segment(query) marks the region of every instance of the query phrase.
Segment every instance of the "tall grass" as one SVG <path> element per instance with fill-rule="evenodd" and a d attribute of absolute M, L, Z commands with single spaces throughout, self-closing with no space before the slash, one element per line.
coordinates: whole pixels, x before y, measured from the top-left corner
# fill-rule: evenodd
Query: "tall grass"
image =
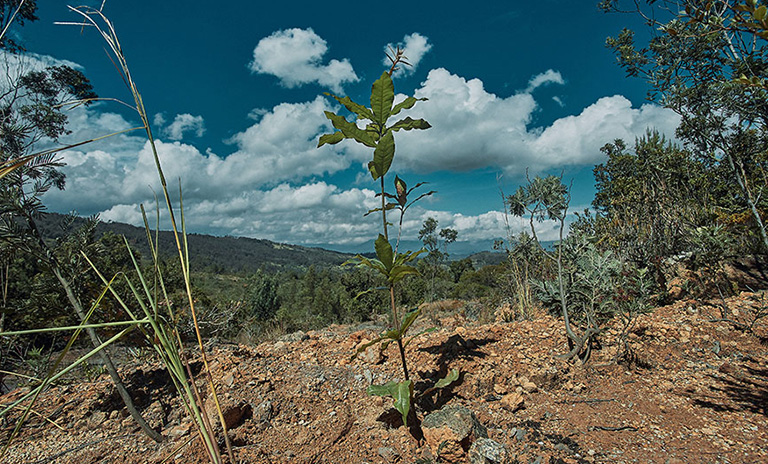
<path fill-rule="evenodd" d="M 123 274 L 108 279 L 97 269 L 89 258 L 85 257 L 105 286 L 103 291 L 79 326 L 63 328 L 74 331 L 65 349 L 39 385 L 22 398 L 0 410 L 0 417 L 17 408 L 25 401 L 29 401 L 10 438 L 0 454 L 1 459 L 32 409 L 34 402 L 49 385 L 133 329 L 138 329 L 144 334 L 165 366 L 188 413 L 194 421 L 198 434 L 211 462 L 218 464 L 224 462 L 215 432 L 215 424 L 207 414 L 203 402 L 207 392 L 201 392 L 197 386 L 189 364 L 189 357 L 179 333 L 178 318 L 170 305 L 158 259 L 157 236 L 153 239 L 145 211 L 142 205 L 142 211 L 153 263 L 151 276 L 146 275 L 131 252 L 136 281 Z M 194 330 L 208 390 L 214 403 L 230 462 L 235 462 L 226 427 L 201 335 L 191 287 L 188 245 L 186 235 L 181 188 L 179 192 L 178 208 L 181 217 L 177 221 L 151 128 L 141 95 L 130 71 L 113 23 L 99 10 L 87 7 L 68 7 L 81 17 L 81 21 L 58 23 L 96 30 L 107 46 L 112 60 L 131 94 L 133 104 L 127 104 L 138 114 L 153 154 L 157 172 L 161 184 L 165 210 L 170 218 Z M 64 356 L 84 328 L 122 327 L 126 327 L 101 345 L 62 370 L 57 371 Z M 108 293 L 118 302 L 130 320 L 90 325 L 88 320 Z M 130 290 L 131 301 L 124 300 L 112 287 L 116 279 L 124 279 Z M 34 154 L 0 167 L 0 176 L 4 175 L 40 155 Z M 25 335 L 33 331 L 0 334 L 1 335 Z M 157 210 L 158 224 L 160 214 L 158 205 Z M 75 145 L 55 150 L 67 149 Z"/>

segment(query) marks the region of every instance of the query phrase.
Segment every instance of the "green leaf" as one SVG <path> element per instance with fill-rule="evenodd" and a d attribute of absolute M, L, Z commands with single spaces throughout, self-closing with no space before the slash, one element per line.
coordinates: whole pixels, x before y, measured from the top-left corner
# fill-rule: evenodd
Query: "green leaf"
<path fill-rule="evenodd" d="M 412 266 L 408 265 L 394 265 L 389 271 L 389 281 L 393 283 L 393 284 L 398 282 L 408 275 L 420 275 L 418 270 Z"/>
<path fill-rule="evenodd" d="M 417 101 L 426 101 L 428 98 L 421 98 L 407 97 L 405 100 L 395 105 L 391 112 L 390 117 L 398 114 L 401 110 L 405 109 L 409 109 L 413 107 Z"/>
<path fill-rule="evenodd" d="M 383 235 L 380 233 L 375 243 L 375 249 L 377 257 L 385 267 L 387 271 L 391 270 L 394 263 L 394 256 L 393 251 L 391 245 Z"/>
<path fill-rule="evenodd" d="M 765 20 L 768 15 L 768 8 L 764 5 L 762 5 L 754 11 L 753 15 L 754 19 L 758 21 L 762 21 Z"/>
<path fill-rule="evenodd" d="M 379 124 L 380 127 L 385 127 L 387 119 L 390 117 L 394 100 L 394 85 L 391 78 L 387 72 L 383 72 L 380 78 L 373 83 L 371 95 L 371 108 L 373 111 L 373 121 Z"/>
<path fill-rule="evenodd" d="M 405 334 L 410 326 L 412 325 L 421 313 L 421 308 L 417 308 L 405 314 L 401 323 L 401 329 L 402 334 Z"/>
<path fill-rule="evenodd" d="M 367 267 L 376 270 L 386 277 L 390 276 L 389 275 L 388 269 L 378 260 L 373 259 L 373 260 L 360 255 L 358 255 L 342 263 L 342 266 L 353 265 L 360 267 Z"/>
<path fill-rule="evenodd" d="M 445 378 L 441 379 L 435 384 L 435 388 L 444 388 L 448 386 L 454 382 L 459 378 L 459 370 L 454 368 L 447 374 Z"/>
<path fill-rule="evenodd" d="M 391 396 L 394 400 L 394 406 L 401 414 L 403 420 L 403 424 L 407 426 L 407 417 L 410 410 L 412 393 L 413 393 L 413 382 L 410 380 L 400 382 L 392 381 L 382 385 L 372 385 L 367 388 L 367 393 L 372 396 Z"/>
<path fill-rule="evenodd" d="M 339 131 L 329 134 L 325 134 L 320 137 L 317 147 L 318 148 L 326 144 L 332 144 L 330 145 L 336 144 L 340 142 L 346 138 L 343 133 Z"/>
<path fill-rule="evenodd" d="M 420 129 L 424 130 L 432 127 L 427 121 L 423 119 L 419 119 L 415 120 L 409 117 L 401 120 L 392 125 L 389 129 L 394 132 L 401 130 L 405 130 Z"/>
<path fill-rule="evenodd" d="M 373 114 L 370 109 L 363 106 L 352 101 L 348 96 L 341 98 L 334 95 L 329 95 L 341 104 L 348 110 L 356 115 L 358 119 L 362 119 L 373 120 Z"/>
<path fill-rule="evenodd" d="M 400 265 L 408 263 L 413 261 L 421 254 L 427 252 L 427 249 L 422 249 L 415 252 L 407 251 L 404 253 L 398 254 L 395 261 L 395 265 Z"/>
<path fill-rule="evenodd" d="M 342 132 L 345 138 L 352 138 L 358 142 L 369 147 L 375 148 L 376 144 L 369 133 L 364 130 L 359 128 L 356 124 L 348 121 L 343 117 L 328 111 L 325 111 L 325 115 L 332 123 L 334 127 Z"/>
<path fill-rule="evenodd" d="M 370 170 L 374 180 L 376 180 L 387 173 L 393 161 L 395 150 L 394 136 L 391 132 L 387 132 L 381 139 L 376 146 L 373 161 L 369 165 L 369 170 Z"/>

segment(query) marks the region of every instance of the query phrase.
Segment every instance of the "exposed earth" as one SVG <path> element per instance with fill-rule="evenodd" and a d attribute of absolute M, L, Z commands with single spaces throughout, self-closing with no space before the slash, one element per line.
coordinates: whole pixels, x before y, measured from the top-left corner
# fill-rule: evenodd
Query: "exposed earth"
<path fill-rule="evenodd" d="M 405 428 L 390 399 L 366 396 L 366 386 L 402 378 L 398 351 L 391 346 L 382 360 L 374 349 L 351 361 L 354 348 L 381 332 L 378 326 L 333 326 L 322 330 L 293 334 L 256 346 L 211 343 L 209 357 L 227 419 L 235 458 L 240 463 L 429 463 L 433 462 L 584 463 L 768 463 L 768 328 L 764 321 L 749 332 L 721 319 L 720 307 L 688 299 L 640 316 L 629 338 L 636 358 L 617 364 L 619 325 L 609 326 L 601 337 L 602 346 L 585 366 L 556 358 L 567 350 L 560 321 L 545 315 L 531 321 L 481 323 L 466 318 L 471 312 L 448 302 L 427 308 L 421 324 L 438 326 L 438 330 L 416 339 L 406 350 L 417 395 L 455 367 L 462 373 L 454 387 L 421 397 L 415 415 L 424 426 L 426 416 L 441 409 L 469 423 L 465 436 L 450 438 L 448 434 L 423 427 L 424 436 Z M 93 381 L 53 387 L 40 398 L 31 417 L 4 459 L 9 463 L 206 463 L 206 454 L 159 364 L 136 357 L 124 361 L 120 370 L 149 422 L 167 437 L 161 445 L 144 436 L 127 413 L 106 374 Z M 768 298 L 763 294 L 744 293 L 726 300 L 733 319 L 745 322 L 758 311 L 768 311 Z M 19 414 L 13 413 L 2 425 L 1 435 L 6 438 Z M 7 403 L 21 394 L 19 388 L 0 397 L 0 403 Z"/>

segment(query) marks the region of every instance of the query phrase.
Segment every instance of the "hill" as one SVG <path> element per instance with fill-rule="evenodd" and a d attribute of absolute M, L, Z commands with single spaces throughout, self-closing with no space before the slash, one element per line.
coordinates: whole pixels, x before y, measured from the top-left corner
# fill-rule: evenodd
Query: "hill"
<path fill-rule="evenodd" d="M 190 263 L 193 269 L 221 273 L 251 273 L 261 269 L 277 270 L 278 269 L 307 267 L 311 265 L 320 266 L 336 266 L 348 259 L 352 255 L 325 249 L 278 243 L 267 240 L 227 236 L 221 237 L 197 234 L 187 234 L 190 254 Z M 97 234 L 101 235 L 110 232 L 126 237 L 129 243 L 145 257 L 150 256 L 145 230 L 128 224 L 113 222 L 101 222 L 97 228 Z M 67 230 L 61 226 L 65 221 L 65 216 L 57 213 L 48 213 L 38 223 L 44 237 L 51 240 L 61 237 L 69 230 L 82 226 L 85 222 L 85 218 L 75 218 L 73 224 Z M 176 245 L 171 231 L 159 231 L 159 248 L 161 256 L 171 257 L 176 256 Z"/>

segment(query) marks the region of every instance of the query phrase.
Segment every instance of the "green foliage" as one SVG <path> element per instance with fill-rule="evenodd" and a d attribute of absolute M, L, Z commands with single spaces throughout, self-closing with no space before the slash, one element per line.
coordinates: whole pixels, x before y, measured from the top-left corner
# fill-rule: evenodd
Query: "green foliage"
<path fill-rule="evenodd" d="M 405 380 L 369 390 L 371 394 L 389 394 L 395 398 L 396 407 L 403 415 L 403 423 L 407 426 L 407 415 L 413 397 L 413 386 L 410 382 L 403 339 L 421 310 L 417 310 L 406 313 L 401 321 L 398 315 L 395 286 L 406 277 L 420 274 L 411 263 L 425 250 L 400 253 L 398 249 L 405 211 L 415 202 L 434 193 L 430 191 L 409 202 L 408 197 L 422 182 L 409 190 L 405 181 L 396 176 L 394 181 L 395 195 L 385 192 L 385 177 L 394 162 L 395 148 L 394 133 L 401 130 L 428 129 L 430 124 L 423 119 L 414 120 L 408 117 L 388 126 L 389 117 L 395 116 L 403 110 L 412 108 L 420 99 L 409 97 L 395 105 L 395 91 L 391 76 L 399 63 L 407 63 L 400 48 L 389 57 L 392 63 L 391 68 L 372 84 L 369 109 L 346 98 L 330 95 L 356 117 L 356 122 L 349 122 L 343 117 L 330 112 L 324 113 L 338 132 L 322 135 L 317 146 L 338 143 L 345 139 L 352 139 L 365 146 L 374 149 L 373 158 L 367 165 L 373 181 L 380 181 L 380 192 L 381 206 L 367 213 L 380 212 L 382 217 L 382 230 L 375 242 L 375 258 L 369 258 L 359 255 L 346 263 L 370 269 L 378 273 L 386 279 L 390 298 L 393 328 L 385 333 L 373 343 L 381 343 L 384 350 L 393 340 L 398 346 Z M 400 213 L 397 244 L 393 247 L 389 240 L 387 211 L 398 209 Z M 357 121 L 365 125 L 364 129 L 358 128 Z"/>
<path fill-rule="evenodd" d="M 37 6 L 37 2 L 33 0 L 22 1 L 18 0 L 0 0 L 0 50 L 6 50 L 12 53 L 17 53 L 24 50 L 23 46 L 13 40 L 13 35 L 6 33 L 12 22 L 19 26 L 23 26 L 27 21 L 32 22 L 40 19 L 36 16 Z"/>
<path fill-rule="evenodd" d="M 388 126 L 389 117 L 399 114 L 401 110 L 412 108 L 417 101 L 426 100 L 409 97 L 401 103 L 394 105 L 394 85 L 390 73 L 384 72 L 372 85 L 370 103 L 371 107 L 367 108 L 354 102 L 348 97 L 340 97 L 328 94 L 356 116 L 357 120 L 362 122 L 369 121 L 364 129 L 360 129 L 356 123 L 347 121 L 344 117 L 331 112 L 325 112 L 326 117 L 330 120 L 337 132 L 324 135 L 319 140 L 318 147 L 327 144 L 336 144 L 345 139 L 352 139 L 361 144 L 374 149 L 373 160 L 369 162 L 368 168 L 374 181 L 387 174 L 394 158 L 395 150 L 394 132 L 401 130 L 426 129 L 432 126 L 422 119 L 414 120 L 410 118 L 402 119 Z"/>
<path fill-rule="evenodd" d="M 768 143 L 768 89 L 763 85 L 768 74 L 768 63 L 764 58 L 768 47 L 763 15 L 764 5 L 749 1 L 701 2 L 689 0 L 682 2 L 648 2 L 648 8 L 642 8 L 640 2 L 627 2 L 655 31 L 646 47 L 636 45 L 633 32 L 625 29 L 617 37 L 608 39 L 607 44 L 616 54 L 620 64 L 630 76 L 644 77 L 651 86 L 650 98 L 679 114 L 682 119 L 676 135 L 729 187 L 723 190 L 732 204 L 726 213 L 732 217 L 746 214 L 749 218 L 752 240 L 761 252 L 768 250 L 768 234 L 763 220 L 768 206 L 765 196 Z M 608 11 L 621 9 L 622 0 L 601 1 L 601 7 Z"/>
<path fill-rule="evenodd" d="M 413 396 L 413 382 L 409 380 L 399 382 L 392 381 L 382 385 L 370 385 L 366 390 L 369 395 L 374 396 L 391 396 L 394 400 L 394 406 L 401 414 L 404 425 L 407 425 L 407 419 L 411 406 L 411 399 Z"/>
<path fill-rule="evenodd" d="M 252 284 L 247 297 L 247 313 L 252 317 L 264 320 L 269 319 L 275 315 L 280 306 L 280 302 L 277 291 L 278 283 L 275 277 L 260 271 L 253 277 L 254 283 Z"/>
<path fill-rule="evenodd" d="M 617 251 L 640 267 L 649 267 L 661 279 L 659 265 L 663 259 L 690 251 L 690 235 L 700 226 L 726 220 L 721 212 L 735 205 L 727 203 L 727 187 L 722 184 L 714 171 L 688 151 L 667 142 L 663 136 L 654 131 L 650 131 L 637 140 L 633 151 L 629 151 L 622 140 L 604 146 L 602 150 L 607 156 L 607 161 L 595 167 L 596 193 L 593 204 L 597 214 L 591 226 L 602 246 Z"/>
<path fill-rule="evenodd" d="M 442 272 L 448 258 L 447 247 L 456 240 L 458 236 L 458 232 L 453 229 L 447 228 L 442 229 L 437 234 L 438 221 L 430 216 L 424 222 L 418 236 L 428 253 L 423 261 L 425 265 L 425 273 L 429 278 L 429 291 L 426 296 L 427 301 L 433 301 L 439 296 L 436 287 L 436 280 L 437 274 Z"/>

